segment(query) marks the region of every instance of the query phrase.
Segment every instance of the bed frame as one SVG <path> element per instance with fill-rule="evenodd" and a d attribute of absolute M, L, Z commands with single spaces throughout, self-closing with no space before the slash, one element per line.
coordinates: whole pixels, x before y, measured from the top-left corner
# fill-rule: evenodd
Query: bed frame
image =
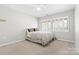
<path fill-rule="evenodd" d="M 24 39 L 27 41 L 38 44 L 44 47 L 48 46 L 50 43 L 58 39 L 55 37 L 53 39 L 52 37 L 52 41 L 51 39 L 47 44 L 43 45 L 42 43 L 35 42 L 28 39 Z"/>
<path fill-rule="evenodd" d="M 53 42 L 54 40 L 57 40 L 57 39 L 55 35 L 54 37 L 52 38 L 52 40 L 50 40 L 48 43 L 45 44 L 43 42 L 42 43 L 39 43 L 39 42 L 35 42 L 28 39 L 32 39 L 27 37 L 27 38 L 25 38 L 25 40 L 30 42 L 35 43 L 41 45 L 41 46 L 45 47 L 45 46 L 48 46 L 50 43 Z M 38 28 L 29 28 L 26 30 L 26 36 L 27 36 L 27 32 L 32 32 L 32 31 L 39 31 Z M 41 41 L 42 41 L 42 40 Z"/>

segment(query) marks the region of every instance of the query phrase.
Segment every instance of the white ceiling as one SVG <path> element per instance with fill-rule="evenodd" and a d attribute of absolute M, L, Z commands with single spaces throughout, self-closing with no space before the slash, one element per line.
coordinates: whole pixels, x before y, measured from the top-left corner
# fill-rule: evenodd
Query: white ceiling
<path fill-rule="evenodd" d="M 71 4 L 5 4 L 7 5 L 3 5 L 5 6 L 16 10 L 30 15 L 37 17 L 42 17 L 43 16 L 52 14 L 65 11 L 68 10 L 73 9 L 75 5 Z M 39 11 L 35 8 L 40 8 L 40 10 Z"/>

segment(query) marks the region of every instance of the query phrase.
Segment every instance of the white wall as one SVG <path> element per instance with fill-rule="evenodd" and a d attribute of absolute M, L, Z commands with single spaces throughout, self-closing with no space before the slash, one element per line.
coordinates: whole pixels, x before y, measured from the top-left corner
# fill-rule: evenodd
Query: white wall
<path fill-rule="evenodd" d="M 75 37 L 76 41 L 75 44 L 76 42 L 76 47 L 79 48 L 79 5 L 76 5 L 75 10 Z"/>
<path fill-rule="evenodd" d="M 54 14 L 47 17 L 40 18 L 42 19 L 40 20 L 39 18 L 39 22 L 44 19 L 46 18 L 47 19 L 57 18 L 62 17 L 69 16 L 70 26 L 69 24 L 70 29 L 69 27 L 69 32 L 53 32 L 53 33 L 58 39 L 66 41 L 72 42 L 76 41 L 74 39 L 74 8 L 73 10 L 69 10 L 67 11 Z M 40 24 L 39 23 L 39 25 L 40 25 Z"/>
<path fill-rule="evenodd" d="M 29 16 L 26 14 L 21 13 L 17 11 L 11 9 L 4 6 L 0 5 L 0 18 L 4 19 L 7 21 L 5 22 L 1 22 L 0 20 L 0 44 L 3 44 L 9 42 L 20 40 L 24 40 L 25 30 L 25 28 L 28 28 L 37 27 L 37 22 L 36 18 L 35 18 L 31 16 Z"/>

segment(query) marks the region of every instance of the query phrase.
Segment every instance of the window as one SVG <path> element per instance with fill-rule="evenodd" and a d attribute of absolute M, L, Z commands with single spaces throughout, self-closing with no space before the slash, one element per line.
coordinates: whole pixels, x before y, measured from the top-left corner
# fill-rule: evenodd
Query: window
<path fill-rule="evenodd" d="M 69 21 L 68 17 L 63 17 L 61 18 L 53 19 L 52 24 L 53 22 L 53 31 L 56 32 L 60 32 L 64 31 L 65 32 L 69 31 L 69 27 L 68 24 L 69 26 Z"/>
<path fill-rule="evenodd" d="M 69 30 L 69 17 L 67 15 L 66 17 L 56 18 L 51 19 L 53 20 L 49 19 L 47 19 L 43 20 L 45 19 L 41 20 L 41 31 L 46 31 L 51 32 L 49 31 L 58 32 L 68 32 Z"/>
<path fill-rule="evenodd" d="M 42 22 L 41 27 L 41 31 L 43 31 L 50 32 L 51 30 L 51 22 L 47 21 L 49 22 Z"/>

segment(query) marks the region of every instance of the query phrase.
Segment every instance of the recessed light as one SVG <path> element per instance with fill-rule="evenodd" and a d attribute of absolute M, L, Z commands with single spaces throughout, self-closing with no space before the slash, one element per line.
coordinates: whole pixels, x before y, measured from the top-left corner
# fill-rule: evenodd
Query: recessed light
<path fill-rule="evenodd" d="M 42 9 L 39 7 L 36 8 L 38 12 L 39 11 Z"/>

